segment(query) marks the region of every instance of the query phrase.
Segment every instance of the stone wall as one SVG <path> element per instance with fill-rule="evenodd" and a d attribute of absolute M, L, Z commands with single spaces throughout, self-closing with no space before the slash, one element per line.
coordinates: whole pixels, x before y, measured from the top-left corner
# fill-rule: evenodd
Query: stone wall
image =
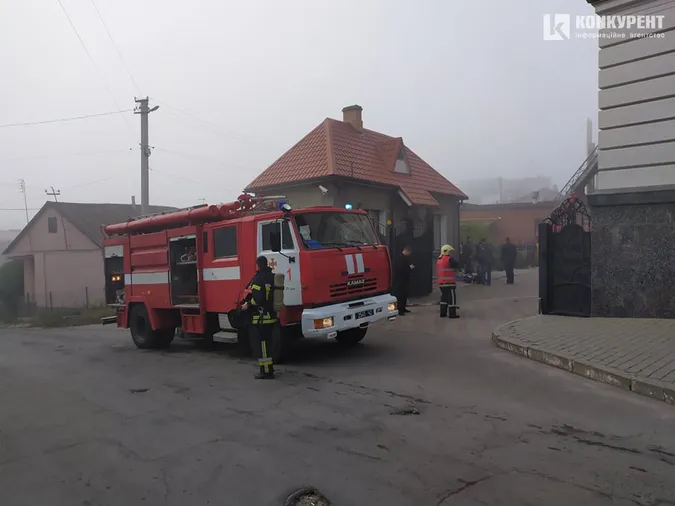
<path fill-rule="evenodd" d="M 598 206 L 593 207 L 592 228 L 592 316 L 607 317 L 675 318 L 675 203 L 659 204 L 650 204 Z"/>

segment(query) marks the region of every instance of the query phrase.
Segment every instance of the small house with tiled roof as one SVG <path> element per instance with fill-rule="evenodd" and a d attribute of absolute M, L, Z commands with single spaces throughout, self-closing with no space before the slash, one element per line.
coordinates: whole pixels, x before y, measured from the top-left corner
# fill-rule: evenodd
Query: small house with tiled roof
<path fill-rule="evenodd" d="M 140 208 L 132 204 L 95 204 L 91 203 L 47 202 L 2 253 L 11 259 L 24 261 L 24 293 L 27 304 L 44 308 L 76 308 L 96 306 L 105 304 L 104 283 L 104 262 L 102 225 L 123 222 L 140 214 Z M 165 212 L 176 208 L 160 206 L 149 206 L 149 213 Z"/>
<path fill-rule="evenodd" d="M 355 105 L 343 108 L 343 121 L 327 118 L 254 179 L 245 190 L 257 194 L 284 194 L 293 207 L 303 207 L 325 205 L 366 210 L 384 238 L 394 250 L 401 249 L 404 243 L 412 245 L 417 267 L 414 272 L 413 292 L 421 294 L 431 291 L 434 257 L 444 243 L 457 244 L 459 240 L 459 204 L 468 198 L 464 193 L 407 146 L 401 137 L 392 137 L 363 127 L 362 107 Z"/>

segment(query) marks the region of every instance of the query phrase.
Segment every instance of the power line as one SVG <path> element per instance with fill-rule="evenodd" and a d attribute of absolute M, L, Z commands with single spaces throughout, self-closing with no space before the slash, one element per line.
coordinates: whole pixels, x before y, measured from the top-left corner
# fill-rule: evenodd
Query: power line
<path fill-rule="evenodd" d="M 189 153 L 179 151 L 160 147 L 154 147 L 153 145 L 153 149 L 157 151 L 169 154 L 206 161 L 215 164 L 224 168 L 227 168 L 228 166 L 246 170 L 254 170 L 253 168 L 231 163 L 200 155 Z"/>
<path fill-rule="evenodd" d="M 115 49 L 120 60 L 125 69 L 126 72 L 136 89 L 139 93 L 139 95 L 143 95 L 140 87 L 130 71 L 128 66 L 120 51 L 118 46 L 113 38 L 109 29 L 102 16 L 95 0 L 90 0 L 95 10 L 98 17 Z"/>
<path fill-rule="evenodd" d="M 100 151 L 76 152 L 48 155 L 42 155 L 19 157 L 0 157 L 0 160 L 5 161 L 30 160 L 39 159 L 53 159 L 83 156 L 96 156 L 101 155 L 134 151 L 132 147 L 127 149 L 102 150 Z"/>
<path fill-rule="evenodd" d="M 170 105 L 163 101 L 157 101 L 170 111 L 188 118 L 198 123 L 201 123 L 203 127 L 210 127 L 206 128 L 219 136 L 226 137 L 246 142 L 255 145 L 259 145 L 260 141 L 254 141 L 246 136 L 228 131 L 221 125 L 212 121 L 201 118 L 191 113 L 182 110 Z"/>
<path fill-rule="evenodd" d="M 104 86 L 110 95 L 118 111 L 121 112 L 121 108 L 116 99 L 112 91 L 103 77 L 103 75 L 85 44 L 75 25 L 63 4 L 61 0 L 57 0 L 57 1 L 69 23 L 91 63 L 99 75 Z M 123 119 L 131 131 L 131 126 L 127 119 L 123 115 Z"/>
<path fill-rule="evenodd" d="M 153 168 L 149 170 L 157 173 L 167 176 L 183 180 L 184 181 L 189 182 L 194 184 L 203 185 L 205 184 L 204 181 L 200 182 L 171 172 L 169 172 L 163 169 L 159 170 Z"/>
<path fill-rule="evenodd" d="M 134 111 L 132 109 L 123 110 L 113 111 L 102 113 L 98 113 L 87 115 L 75 117 L 30 122 L 17 123 L 0 125 L 0 128 L 18 127 L 45 124 L 72 121 L 104 116 L 119 114 L 125 113 Z"/>

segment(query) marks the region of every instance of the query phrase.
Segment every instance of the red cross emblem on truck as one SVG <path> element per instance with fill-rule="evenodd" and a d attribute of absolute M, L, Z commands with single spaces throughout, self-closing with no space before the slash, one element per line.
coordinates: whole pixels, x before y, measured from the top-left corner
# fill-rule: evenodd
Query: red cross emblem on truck
<path fill-rule="evenodd" d="M 277 262 L 274 258 L 270 258 L 268 261 L 268 265 L 273 272 L 275 270 L 277 266 Z"/>

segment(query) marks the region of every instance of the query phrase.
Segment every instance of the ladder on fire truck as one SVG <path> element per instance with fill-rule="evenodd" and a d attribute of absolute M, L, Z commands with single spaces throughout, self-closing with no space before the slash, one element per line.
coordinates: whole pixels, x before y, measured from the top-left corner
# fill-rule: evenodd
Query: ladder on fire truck
<path fill-rule="evenodd" d="M 587 158 L 572 176 L 555 198 L 556 207 L 580 190 L 589 184 L 598 172 L 598 146 L 596 145 Z"/>

